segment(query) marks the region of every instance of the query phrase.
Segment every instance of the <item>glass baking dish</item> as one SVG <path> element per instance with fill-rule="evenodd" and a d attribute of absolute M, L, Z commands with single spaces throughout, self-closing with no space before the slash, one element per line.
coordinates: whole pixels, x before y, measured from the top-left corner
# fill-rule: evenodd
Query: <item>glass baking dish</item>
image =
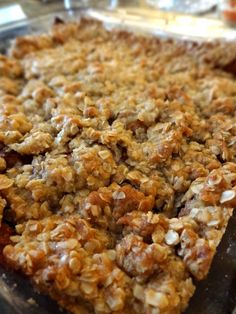
<path fill-rule="evenodd" d="M 58 12 L 30 20 L 25 20 L 0 28 L 0 50 L 3 54 L 9 46 L 9 42 L 17 36 L 42 32 L 48 30 L 56 16 L 67 21 L 84 17 L 92 17 L 103 21 L 106 27 L 110 28 L 112 27 L 126 29 L 151 35 L 158 35 L 164 37 L 174 37 L 180 40 L 185 39 L 198 40 L 211 40 L 217 37 L 216 35 L 223 34 L 224 39 L 232 39 L 235 33 L 222 26 L 222 31 L 219 33 L 214 33 L 210 38 L 206 28 L 205 37 L 197 36 L 190 31 L 182 33 L 184 23 L 187 30 L 186 24 L 194 22 L 196 26 L 201 21 L 209 27 L 208 32 L 214 23 L 221 25 L 220 21 L 205 20 L 199 20 L 199 18 L 163 12 L 152 12 L 145 10 L 140 11 L 133 8 L 120 8 L 114 11 L 93 9 L 70 10 Z M 197 284 L 197 289 L 185 314 L 236 314 L 236 211 L 229 223 L 228 227 L 219 247 L 207 279 Z M 34 314 L 65 313 L 48 297 L 37 292 L 28 279 L 17 273 L 0 266 L 0 313 L 23 314 Z M 182 26 L 173 31 L 176 23 Z"/>
<path fill-rule="evenodd" d="M 60 11 L 32 19 L 25 19 L 14 23 L 10 23 L 5 26 L 0 26 L 0 51 L 4 52 L 8 45 L 9 40 L 21 35 L 47 31 L 55 16 L 57 16 L 65 20 L 72 20 L 81 16 L 87 16 L 101 20 L 109 27 L 117 27 L 125 29 L 129 29 L 136 32 L 180 39 L 203 41 L 209 41 L 217 39 L 232 40 L 236 39 L 236 34 L 234 30 L 228 27 L 219 19 L 198 17 L 189 15 L 150 9 L 145 7 L 118 7 L 115 9 L 86 9 L 82 8 Z"/>

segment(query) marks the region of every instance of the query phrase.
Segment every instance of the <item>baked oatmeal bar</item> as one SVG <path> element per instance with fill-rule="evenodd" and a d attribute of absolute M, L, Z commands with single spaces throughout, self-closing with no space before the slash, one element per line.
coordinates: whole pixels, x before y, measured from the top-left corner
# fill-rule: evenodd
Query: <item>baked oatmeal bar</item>
<path fill-rule="evenodd" d="M 236 56 L 236 44 L 218 42 L 200 44 L 143 37 L 117 30 L 108 31 L 98 21 L 82 19 L 80 22 L 66 23 L 58 20 L 48 34 L 18 37 L 12 45 L 7 56 L 0 56 L 0 146 L 0 219 L 15 225 L 15 233 L 3 251 L 6 264 L 28 276 L 41 291 L 47 293 L 63 307 L 74 314 L 89 313 L 103 314 L 107 313 L 172 314 L 184 312 L 195 289 L 195 282 L 206 277 L 215 253 L 236 203 L 236 129 L 235 125 L 236 81 L 228 71 Z"/>

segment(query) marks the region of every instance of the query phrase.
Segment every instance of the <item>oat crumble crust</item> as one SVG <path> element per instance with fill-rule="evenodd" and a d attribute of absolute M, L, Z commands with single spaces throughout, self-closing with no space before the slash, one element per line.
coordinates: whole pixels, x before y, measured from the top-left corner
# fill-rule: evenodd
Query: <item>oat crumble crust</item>
<path fill-rule="evenodd" d="M 200 280 L 206 277 L 214 255 L 236 203 L 236 128 L 235 124 L 236 82 L 232 75 L 223 70 L 236 58 L 236 45 L 220 43 L 200 44 L 142 37 L 122 31 L 108 31 L 97 21 L 83 19 L 77 23 L 56 23 L 48 34 L 27 36 L 16 39 L 7 56 L 0 56 L 0 142 L 1 146 L 0 165 L 0 218 L 15 223 L 16 233 L 3 251 L 7 264 L 29 276 L 36 285 L 72 313 L 120 313 L 171 314 L 183 312 L 195 289 L 193 279 Z"/>

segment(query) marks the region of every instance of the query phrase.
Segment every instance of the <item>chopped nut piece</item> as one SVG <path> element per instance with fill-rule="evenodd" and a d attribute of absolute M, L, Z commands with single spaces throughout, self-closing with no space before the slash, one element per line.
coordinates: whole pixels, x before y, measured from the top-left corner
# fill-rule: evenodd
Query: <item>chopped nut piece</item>
<path fill-rule="evenodd" d="M 98 155 L 104 160 L 110 157 L 110 155 L 109 151 L 103 150 L 105 151 L 100 151 L 99 150 Z"/>
<path fill-rule="evenodd" d="M 8 189 L 9 188 L 13 185 L 14 181 L 6 176 L 1 174 L 0 175 L 0 190 Z"/>
<path fill-rule="evenodd" d="M 191 187 L 191 191 L 192 189 L 193 193 L 197 194 L 201 193 L 200 192 L 203 188 L 203 184 L 198 184 L 196 185 L 192 185 Z"/>
<path fill-rule="evenodd" d="M 5 170 L 6 166 L 6 162 L 5 159 L 0 157 L 0 171 L 1 171 Z"/>
<path fill-rule="evenodd" d="M 220 199 L 220 203 L 224 203 L 230 201 L 235 198 L 236 194 L 236 192 L 233 190 L 228 190 L 224 191 L 221 195 Z"/>
<path fill-rule="evenodd" d="M 179 243 L 180 239 L 179 240 L 179 235 L 176 231 L 172 230 L 170 230 L 166 233 L 165 238 L 165 242 L 169 245 L 177 245 Z"/>
<path fill-rule="evenodd" d="M 115 191 L 112 195 L 113 199 L 116 200 L 120 200 L 125 199 L 126 195 L 123 191 Z"/>
<path fill-rule="evenodd" d="M 135 284 L 133 288 L 134 297 L 141 301 L 145 300 L 144 299 L 144 290 L 142 286 L 138 284 Z"/>
<path fill-rule="evenodd" d="M 161 293 L 162 292 L 157 292 L 151 289 L 148 289 L 145 293 L 145 299 L 147 303 L 155 307 L 162 309 L 168 306 L 168 300 L 165 294 Z"/>

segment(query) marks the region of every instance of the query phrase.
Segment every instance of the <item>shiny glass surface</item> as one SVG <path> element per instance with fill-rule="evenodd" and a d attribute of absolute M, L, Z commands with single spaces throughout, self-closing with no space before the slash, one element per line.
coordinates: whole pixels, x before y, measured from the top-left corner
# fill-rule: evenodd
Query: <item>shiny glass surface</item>
<path fill-rule="evenodd" d="M 182 12 L 192 14 L 201 14 L 206 12 L 210 10 L 216 6 L 218 2 L 217 0 L 147 0 L 147 4 L 148 3 L 159 8 L 160 9 L 169 10 L 178 12 Z"/>

